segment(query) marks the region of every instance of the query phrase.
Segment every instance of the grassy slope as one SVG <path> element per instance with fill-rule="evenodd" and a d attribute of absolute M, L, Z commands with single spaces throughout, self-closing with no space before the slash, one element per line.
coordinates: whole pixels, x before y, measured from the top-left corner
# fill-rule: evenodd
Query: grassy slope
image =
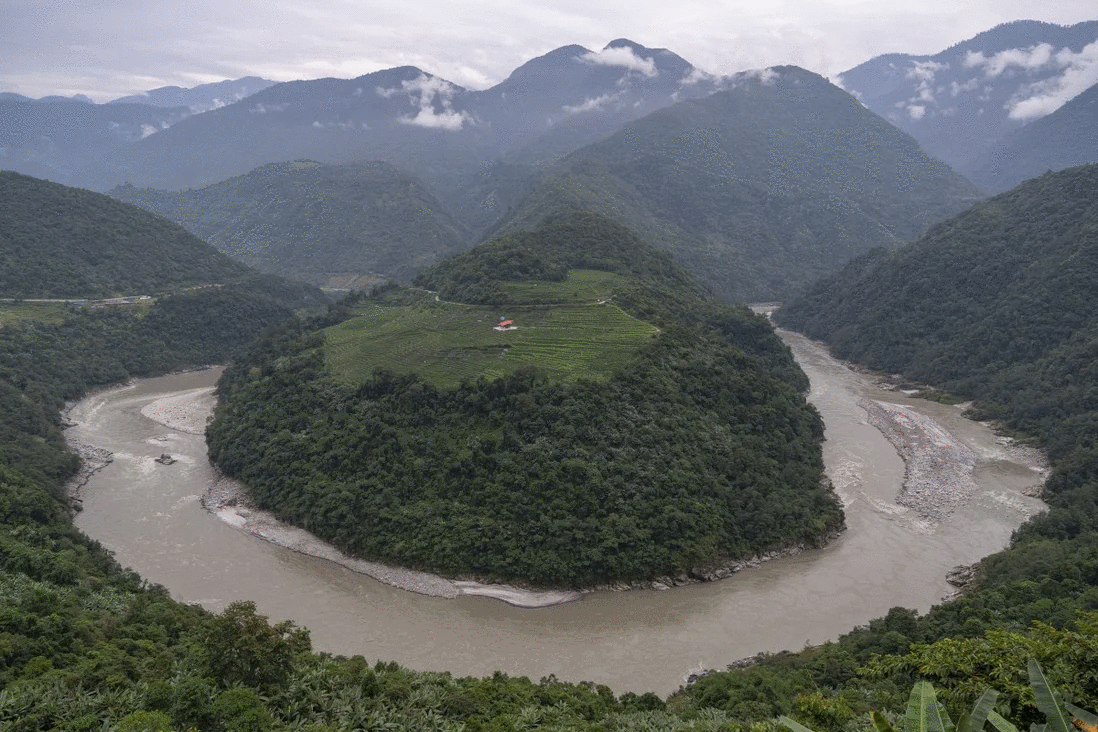
<path fill-rule="evenodd" d="M 573 271 L 565 283 L 507 283 L 518 304 L 501 309 L 428 300 L 410 307 L 384 307 L 377 304 L 364 304 L 356 317 L 325 330 L 326 364 L 342 383 L 364 383 L 378 367 L 403 374 L 414 372 L 441 389 L 482 376 L 489 379 L 500 378 L 528 365 L 539 368 L 554 380 L 571 381 L 581 377 L 604 379 L 626 364 L 640 347 L 656 333 L 658 328 L 632 317 L 613 304 L 602 302 L 619 276 L 593 271 Z M 515 320 L 516 329 L 500 332 L 493 327 L 502 315 Z"/>

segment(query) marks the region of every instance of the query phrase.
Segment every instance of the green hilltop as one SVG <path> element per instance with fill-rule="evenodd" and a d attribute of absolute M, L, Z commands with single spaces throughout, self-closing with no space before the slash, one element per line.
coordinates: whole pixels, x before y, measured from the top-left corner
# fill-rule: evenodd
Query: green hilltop
<path fill-rule="evenodd" d="M 429 270 L 419 281 L 432 291 L 385 288 L 312 326 L 275 334 L 226 372 L 219 387 L 223 402 L 207 434 L 211 457 L 228 475 L 242 479 L 259 505 L 311 530 L 353 554 L 450 574 L 517 581 L 537 586 L 577 586 L 671 575 L 702 576 L 717 567 L 767 551 L 820 542 L 843 526 L 841 509 L 822 479 L 819 415 L 804 401 L 805 378 L 764 320 L 744 308 L 721 305 L 662 253 L 600 215 L 565 216 L 542 228 L 487 244 Z M 515 330 L 495 331 L 500 315 L 514 321 Z"/>

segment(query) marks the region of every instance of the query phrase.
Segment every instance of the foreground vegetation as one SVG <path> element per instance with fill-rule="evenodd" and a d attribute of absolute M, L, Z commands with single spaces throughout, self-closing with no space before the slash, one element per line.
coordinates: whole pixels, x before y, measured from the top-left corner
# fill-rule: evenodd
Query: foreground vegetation
<path fill-rule="evenodd" d="M 540 586 L 576 586 L 702 573 L 727 562 L 797 545 L 812 545 L 842 527 L 842 511 L 822 480 L 820 416 L 804 400 L 805 379 L 762 318 L 704 297 L 699 286 L 673 293 L 666 285 L 691 279 L 664 256 L 601 216 L 579 216 L 475 250 L 429 272 L 422 279 L 444 299 L 473 303 L 473 307 L 432 301 L 397 308 L 414 295 L 402 290 L 381 291 L 347 314 L 369 313 L 327 328 L 293 326 L 266 340 L 225 373 L 219 388 L 223 403 L 207 432 L 211 458 L 229 475 L 243 480 L 260 506 L 333 542 L 348 553 L 451 574 L 525 582 Z M 519 300 L 489 310 L 474 306 L 507 298 L 565 298 L 563 305 L 528 307 Z M 611 288 L 615 303 L 576 305 L 596 281 Z M 516 317 L 517 331 L 496 332 L 497 313 Z M 362 363 L 384 367 L 365 377 Z M 576 270 L 600 266 L 599 276 Z M 464 374 L 445 363 L 458 359 Z"/>

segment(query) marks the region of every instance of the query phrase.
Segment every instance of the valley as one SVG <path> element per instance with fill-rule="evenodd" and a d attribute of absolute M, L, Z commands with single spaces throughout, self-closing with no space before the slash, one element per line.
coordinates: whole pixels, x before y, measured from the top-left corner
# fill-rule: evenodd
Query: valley
<path fill-rule="evenodd" d="M 994 432 L 960 417 L 960 410 L 877 389 L 872 380 L 835 362 L 817 345 L 791 334 L 783 334 L 812 382 L 811 398 L 829 426 L 823 457 L 847 513 L 848 531 L 826 547 L 746 568 L 721 581 L 687 585 L 668 590 L 597 591 L 566 605 L 530 610 L 506 606 L 498 600 L 465 595 L 451 601 L 398 590 L 356 573 L 354 561 L 331 562 L 334 552 L 292 533 L 286 549 L 239 531 L 232 507 L 223 519 L 202 509 L 201 499 L 220 479 L 207 463 L 201 436 L 190 432 L 204 417 L 178 431 L 149 419 L 150 405 L 176 393 L 201 414 L 212 406 L 209 388 L 218 372 L 202 372 L 140 382 L 132 388 L 89 397 L 68 413 L 77 424 L 68 437 L 112 450 L 115 460 L 83 488 L 84 507 L 77 526 L 112 549 L 122 562 L 169 589 L 174 597 L 219 610 L 238 598 L 254 599 L 264 614 L 308 625 L 318 650 L 396 660 L 413 668 L 447 669 L 459 674 L 556 675 L 560 679 L 608 684 L 615 692 L 673 692 L 688 674 L 760 652 L 782 650 L 792 638 L 820 644 L 899 605 L 925 610 L 953 591 L 943 578 L 957 564 L 968 564 L 1005 546 L 1013 529 L 1042 505 L 1020 491 L 1041 481 L 1041 475 L 1015 459 Z M 895 501 L 906 472 L 892 445 L 866 422 L 865 399 L 901 404 L 934 420 L 981 457 L 971 474 L 979 489 L 946 519 L 929 523 Z M 156 466 L 151 459 L 166 451 L 181 461 L 171 466 Z"/>
<path fill-rule="evenodd" d="M 33 732 L 949 732 L 903 722 L 905 707 L 931 709 L 930 682 L 960 732 L 1071 732 L 1098 708 L 1098 21 L 1011 20 L 985 30 L 923 26 L 920 53 L 886 53 L 839 73 L 805 55 L 757 69 L 699 67 L 674 52 L 623 38 L 589 47 L 545 39 L 495 58 L 492 79 L 478 73 L 498 47 L 433 67 L 427 48 L 331 67 L 340 78 L 295 79 L 273 66 L 133 80 L 106 92 L 0 90 L 0 729 Z"/>

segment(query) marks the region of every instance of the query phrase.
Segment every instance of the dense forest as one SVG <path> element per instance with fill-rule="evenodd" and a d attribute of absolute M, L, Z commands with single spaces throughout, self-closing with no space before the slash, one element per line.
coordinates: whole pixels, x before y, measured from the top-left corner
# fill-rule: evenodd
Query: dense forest
<path fill-rule="evenodd" d="M 611 271 L 623 277 L 620 307 L 660 324 L 659 334 L 607 380 L 554 381 L 530 367 L 501 378 L 468 380 L 453 389 L 438 388 L 416 374 L 398 375 L 380 369 L 360 384 L 342 384 L 324 369 L 324 334 L 315 326 L 294 325 L 268 338 L 227 371 L 218 389 L 223 402 L 207 433 L 211 459 L 229 475 L 244 481 L 258 505 L 333 542 L 351 554 L 457 575 L 520 581 L 540 586 L 578 586 L 672 575 L 700 575 L 709 568 L 796 545 L 812 545 L 841 529 L 843 513 L 822 478 L 820 417 L 804 398 L 805 378 L 763 320 L 745 308 L 719 305 L 664 255 L 602 216 L 569 216 L 540 230 L 488 244 L 432 270 L 422 281 L 437 284 L 447 297 L 473 301 L 496 295 L 501 282 L 561 278 L 578 267 Z M 378 306 L 397 293 L 387 289 L 365 305 Z"/>
<path fill-rule="evenodd" d="M 453 219 L 419 179 L 384 162 L 327 165 L 307 160 L 268 164 L 250 172 L 203 188 L 174 191 L 118 186 L 109 195 L 167 217 L 236 259 L 261 270 L 325 285 L 333 280 L 352 276 L 409 280 L 415 272 L 445 256 L 461 250 L 470 243 L 473 235 Z"/>
<path fill-rule="evenodd" d="M 776 67 L 758 75 L 745 74 L 727 89 L 701 99 L 681 102 L 626 125 L 610 136 L 573 152 L 540 174 L 529 192 L 496 224 L 495 233 L 536 228 L 546 217 L 565 211 L 599 211 L 669 251 L 722 298 L 743 302 L 788 298 L 816 279 L 840 268 L 849 258 L 881 244 L 894 247 L 917 237 L 930 225 L 959 212 L 982 196 L 971 183 L 922 151 L 918 144 L 822 77 L 795 67 Z"/>
<path fill-rule="evenodd" d="M 79 298 L 158 294 L 166 290 L 231 281 L 248 276 L 252 271 L 214 249 L 179 226 L 139 208 L 119 202 L 103 194 L 72 188 L 11 172 L 0 172 L 0 296 L 11 298 Z"/>

